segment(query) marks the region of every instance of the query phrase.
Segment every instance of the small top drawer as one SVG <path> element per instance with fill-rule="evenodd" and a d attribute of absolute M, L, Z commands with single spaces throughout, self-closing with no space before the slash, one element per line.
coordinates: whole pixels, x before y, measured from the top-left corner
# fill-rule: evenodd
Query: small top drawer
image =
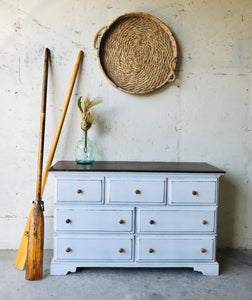
<path fill-rule="evenodd" d="M 78 202 L 82 202 L 86 204 L 95 204 L 95 203 L 99 204 L 101 203 L 103 198 L 102 196 L 102 192 L 103 180 L 101 179 L 93 179 L 88 180 L 78 179 L 71 180 L 58 180 L 57 199 L 59 202 L 62 201 L 68 201 L 72 202 L 74 201 Z"/>
<path fill-rule="evenodd" d="M 172 204 L 180 205 L 187 204 L 212 204 L 216 203 L 216 181 L 196 181 L 198 180 L 193 181 L 173 180 L 169 180 L 169 202 Z"/>
<path fill-rule="evenodd" d="M 107 191 L 107 199 L 108 203 L 123 204 L 135 203 L 138 204 L 165 204 L 165 184 L 166 180 L 161 178 L 157 179 L 145 179 L 138 178 L 134 179 L 128 178 L 120 179 L 108 178 L 106 183 Z"/>

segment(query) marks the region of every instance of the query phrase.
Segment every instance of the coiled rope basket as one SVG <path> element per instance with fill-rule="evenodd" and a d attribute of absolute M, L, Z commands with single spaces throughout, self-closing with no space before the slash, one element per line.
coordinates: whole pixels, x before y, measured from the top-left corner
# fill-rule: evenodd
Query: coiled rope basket
<path fill-rule="evenodd" d="M 94 46 L 97 50 L 97 54 L 100 66 L 102 71 L 105 76 L 113 86 L 125 92 L 136 95 L 149 93 L 160 88 L 166 84 L 174 81 L 176 77 L 174 71 L 176 66 L 177 56 L 177 48 L 175 40 L 169 28 L 162 22 L 154 16 L 144 13 L 129 13 L 119 17 L 108 26 L 104 26 L 96 33 L 94 41 Z"/>

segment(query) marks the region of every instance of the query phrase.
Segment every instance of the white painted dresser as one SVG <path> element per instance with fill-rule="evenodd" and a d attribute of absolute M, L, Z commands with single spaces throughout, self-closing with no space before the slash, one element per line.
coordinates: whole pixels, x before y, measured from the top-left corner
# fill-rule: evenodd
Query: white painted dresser
<path fill-rule="evenodd" d="M 51 275 L 62 275 L 75 271 L 77 267 L 180 267 L 192 268 L 206 275 L 219 275 L 219 266 L 216 260 L 216 232 L 219 177 L 226 172 L 205 163 L 132 162 L 107 162 L 97 161 L 90 165 L 79 165 L 71 161 L 59 161 L 49 171 L 56 177 L 57 189 L 54 216 L 54 254 L 51 264 Z"/>

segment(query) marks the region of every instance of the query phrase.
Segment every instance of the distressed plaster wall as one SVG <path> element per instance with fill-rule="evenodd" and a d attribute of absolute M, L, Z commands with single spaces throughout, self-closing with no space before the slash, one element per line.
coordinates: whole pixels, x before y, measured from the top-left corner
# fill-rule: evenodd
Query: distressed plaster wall
<path fill-rule="evenodd" d="M 46 129 L 45 161 L 47 159 L 75 62 L 80 49 L 84 50 L 85 56 L 69 108 L 54 160 L 73 160 L 74 145 L 80 134 L 80 117 L 75 104 L 79 95 L 102 96 L 103 102 L 97 109 L 97 120 L 90 133 L 99 151 L 96 160 L 194 161 L 205 161 L 225 170 L 227 174 L 222 178 L 220 187 L 219 230 L 218 247 L 252 248 L 252 185 L 252 55 L 252 1 L 218 0 L 207 1 L 161 0 L 114 0 L 108 1 L 50 0 L 0 0 L 0 84 L 1 88 L 0 125 L 0 248 L 18 248 L 19 244 L 35 195 L 37 155 L 44 47 L 50 47 L 52 56 L 49 77 Z M 131 11 L 143 11 L 158 17 L 170 27 L 176 38 L 179 48 L 179 59 L 175 83 L 147 96 L 134 96 L 123 93 L 112 87 L 103 76 L 99 68 L 93 44 L 94 33 L 120 15 Z M 52 248 L 54 179 L 50 174 L 44 194 L 46 230 L 45 247 Z"/>

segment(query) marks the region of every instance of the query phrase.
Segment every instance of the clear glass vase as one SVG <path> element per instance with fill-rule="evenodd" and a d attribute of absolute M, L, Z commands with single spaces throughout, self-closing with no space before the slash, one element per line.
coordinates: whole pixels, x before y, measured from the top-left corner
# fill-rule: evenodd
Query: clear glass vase
<path fill-rule="evenodd" d="M 75 159 L 77 163 L 82 164 L 92 164 L 94 161 L 94 145 L 92 141 L 88 138 L 88 131 L 84 131 L 80 140 L 76 143 L 75 148 Z"/>

